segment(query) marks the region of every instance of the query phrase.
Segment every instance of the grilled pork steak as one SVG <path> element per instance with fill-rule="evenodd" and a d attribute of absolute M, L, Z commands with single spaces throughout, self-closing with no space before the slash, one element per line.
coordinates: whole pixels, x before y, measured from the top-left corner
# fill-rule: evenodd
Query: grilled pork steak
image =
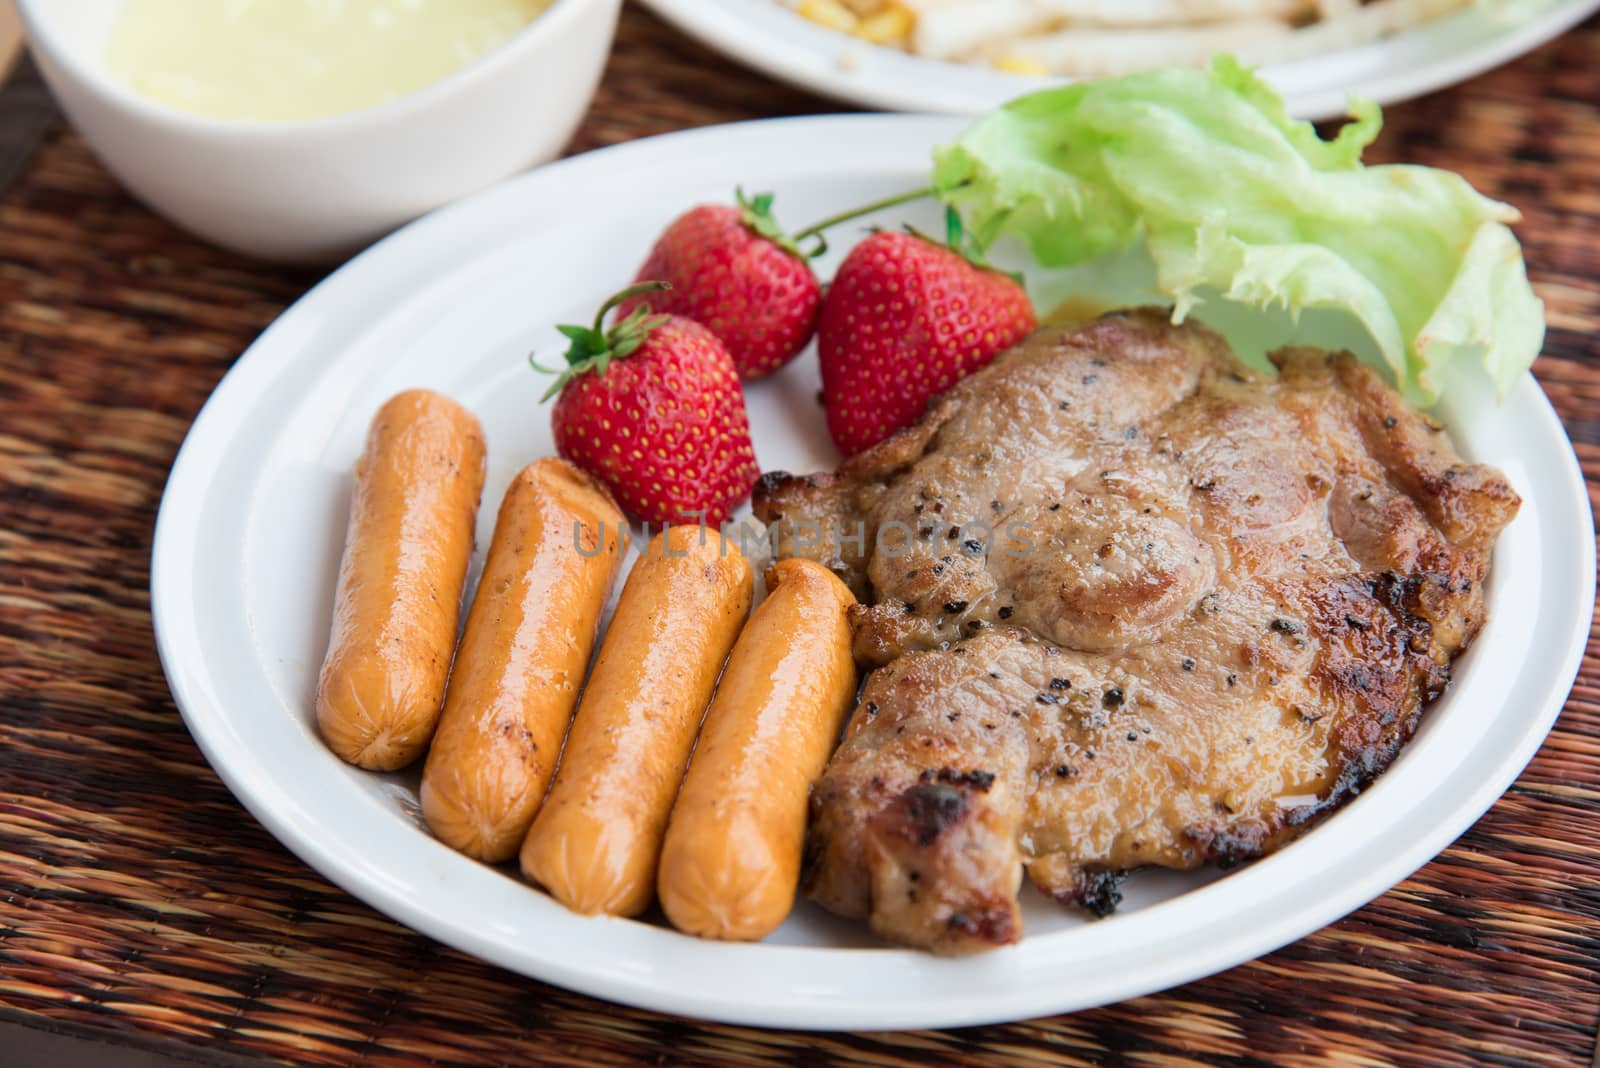
<path fill-rule="evenodd" d="M 1045 328 L 935 401 L 923 421 L 825 475 L 767 475 L 756 489 L 756 514 L 778 527 L 780 555 L 805 555 L 835 569 L 863 599 L 852 615 L 857 658 L 873 667 L 842 745 L 813 793 L 807 891 L 827 908 L 868 919 L 884 937 L 950 954 L 1016 941 L 1021 871 L 1056 899 L 1102 914 L 1115 907 L 1121 874 L 1145 864 L 1183 869 L 1262 856 L 1359 791 L 1392 760 L 1484 620 L 1483 587 L 1493 543 L 1520 501 L 1500 472 L 1458 460 L 1443 432 L 1352 357 L 1303 348 L 1276 352 L 1277 378 L 1246 370 L 1213 331 L 1150 310 L 1113 314 L 1081 329 Z"/>

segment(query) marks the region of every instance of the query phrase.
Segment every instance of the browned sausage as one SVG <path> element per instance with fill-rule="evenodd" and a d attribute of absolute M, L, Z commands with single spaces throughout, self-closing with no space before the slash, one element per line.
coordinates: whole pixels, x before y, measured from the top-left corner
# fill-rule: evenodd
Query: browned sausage
<path fill-rule="evenodd" d="M 653 900 L 656 868 L 667 820 L 704 712 L 727 654 L 748 614 L 752 596 L 751 567 L 735 545 L 702 527 L 673 527 L 655 536 L 629 574 L 571 729 L 551 793 L 534 822 L 520 853 L 523 872 L 571 909 L 590 914 L 635 915 Z"/>
<path fill-rule="evenodd" d="M 424 768 L 421 793 L 423 816 L 436 837 L 466 854 L 491 862 L 514 856 L 546 791 L 581 686 L 603 609 L 619 565 L 619 537 L 624 519 L 605 488 L 566 461 L 548 458 L 529 465 L 512 482 L 503 499 L 483 573 L 464 630 L 438 730 Z"/>
<path fill-rule="evenodd" d="M 375 415 L 356 469 L 344 551 L 340 567 L 329 648 L 320 675 L 316 704 L 319 729 L 330 748 L 344 760 L 372 770 L 393 770 L 409 764 L 423 753 L 438 721 L 458 629 L 462 591 L 472 551 L 475 518 L 485 477 L 485 438 L 476 417 L 449 398 L 427 390 L 413 390 L 393 396 Z"/>
<path fill-rule="evenodd" d="M 846 609 L 855 601 L 846 586 L 826 569 L 808 560 L 788 559 L 771 566 L 766 575 L 770 595 L 757 609 L 733 649 L 670 818 L 659 870 L 658 893 L 667 916 L 678 929 L 707 938 L 758 940 L 780 925 L 791 909 L 797 886 L 810 785 L 823 771 L 855 694 L 856 681 Z"/>

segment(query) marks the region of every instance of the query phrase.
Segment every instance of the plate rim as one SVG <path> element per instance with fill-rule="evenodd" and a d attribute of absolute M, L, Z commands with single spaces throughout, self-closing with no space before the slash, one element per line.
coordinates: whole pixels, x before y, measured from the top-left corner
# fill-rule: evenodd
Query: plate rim
<path fill-rule="evenodd" d="M 882 71 L 880 58 L 867 51 L 859 69 L 848 70 L 841 57 L 855 54 L 852 49 L 874 47 L 820 27 L 799 26 L 800 40 L 764 33 L 749 41 L 751 23 L 718 4 L 707 5 L 703 0 L 640 0 L 652 12 L 682 32 L 725 57 L 781 81 L 836 100 L 874 109 L 923 113 L 931 112 L 977 116 L 1027 92 L 1073 80 L 1013 75 L 945 61 L 895 54 L 892 62 L 927 64 L 926 76 L 919 79 Z M 1356 96 L 1387 106 L 1463 82 L 1529 52 L 1569 29 L 1600 8 L 1600 0 L 1563 0 L 1494 40 L 1418 67 L 1402 68 L 1352 85 L 1308 91 L 1284 91 L 1285 102 L 1292 117 L 1321 121 L 1345 116 L 1349 97 Z M 802 43 L 812 32 L 836 34 L 840 38 L 830 51 Z M 1409 30 L 1400 36 L 1433 31 L 1463 13 Z M 1268 81 L 1300 64 L 1261 68 Z M 1381 40 L 1344 52 L 1353 54 L 1385 43 Z M 992 91 L 969 91 L 979 85 L 993 85 Z M 942 88 L 940 82 L 959 82 L 959 87 Z M 778 0 L 747 0 L 776 5 Z"/>
<path fill-rule="evenodd" d="M 233 365 L 196 417 L 173 465 L 158 515 L 152 553 L 151 602 L 158 650 L 176 703 L 207 760 L 250 812 L 301 859 L 359 899 L 427 935 L 509 969 L 588 994 L 651 1009 L 738 1024 L 825 1029 L 961 1026 L 1019 1019 L 1123 999 L 1217 972 L 1301 937 L 1378 896 L 1430 860 L 1488 809 L 1536 752 L 1565 702 L 1588 638 L 1588 628 L 1575 623 L 1563 649 L 1559 669 L 1547 675 L 1543 693 L 1526 707 L 1540 709 L 1518 735 L 1519 744 L 1498 757 L 1494 774 L 1476 782 L 1469 799 L 1451 809 L 1452 818 L 1429 826 L 1406 850 L 1371 865 L 1339 894 L 1325 896 L 1208 950 L 1179 955 L 1162 968 L 1099 977 L 1094 1000 L 1065 1006 L 1048 989 L 1024 996 L 987 997 L 976 989 L 958 1007 L 900 1003 L 892 1013 L 868 1005 L 791 997 L 782 1003 L 709 1006 L 700 995 L 547 959 L 531 967 L 526 957 L 363 877 L 360 864 L 335 854 L 287 817 L 270 795 L 284 792 L 280 783 L 265 791 L 250 775 L 250 754 L 232 750 L 216 708 L 209 707 L 179 642 L 186 634 L 179 577 L 196 552 L 200 510 L 222 458 L 212 444 L 259 378 L 293 355 L 301 327 L 348 290 L 362 289 L 364 274 L 439 239 L 449 250 L 437 258 L 451 268 L 494 250 L 464 251 L 465 236 L 452 237 L 457 220 L 493 210 L 496 198 L 534 195 L 539 186 L 577 179 L 623 161 L 635 167 L 655 157 L 687 158 L 709 143 L 732 138 L 744 152 L 771 136 L 814 146 L 836 130 L 856 130 L 884 141 L 947 136 L 960 127 L 960 119 L 920 116 L 849 115 L 761 120 L 674 133 L 602 149 L 520 176 L 435 213 L 390 236 L 325 279 L 284 312 Z M 1586 579 L 1570 589 L 1581 622 L 1593 614 L 1594 542 L 1585 532 L 1577 548 Z M 1569 442 L 1559 456 L 1561 480 L 1582 517 L 1590 516 L 1588 494 Z M 1518 386 L 1562 443 L 1569 441 L 1553 408 L 1530 374 Z M 855 952 L 790 946 L 717 947 L 721 949 L 803 953 Z M 910 950 L 873 950 L 888 959 L 909 954 L 930 970 L 946 967 Z M 1140 912 L 1168 909 L 1210 889 L 1205 887 Z"/>

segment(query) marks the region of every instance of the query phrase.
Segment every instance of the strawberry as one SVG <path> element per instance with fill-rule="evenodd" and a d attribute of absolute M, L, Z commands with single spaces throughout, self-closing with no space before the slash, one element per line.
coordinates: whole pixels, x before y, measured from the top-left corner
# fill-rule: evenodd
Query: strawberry
<path fill-rule="evenodd" d="M 727 349 L 710 330 L 687 318 L 638 309 L 605 329 L 604 318 L 615 306 L 642 294 L 666 289 L 664 282 L 632 286 L 604 303 L 591 326 L 559 326 L 571 343 L 559 378 L 542 399 L 560 394 L 551 416 L 558 453 L 603 481 L 630 515 L 651 524 L 700 520 L 718 526 L 749 494 L 758 474 L 738 375 Z"/>
<path fill-rule="evenodd" d="M 762 194 L 749 201 L 740 192 L 737 205 L 700 205 L 674 220 L 660 236 L 636 276 L 636 280 L 661 279 L 671 283 L 672 290 L 649 301 L 653 310 L 692 318 L 709 328 L 726 346 L 740 375 L 750 380 L 776 371 L 800 352 L 813 336 L 822 298 L 820 285 L 806 258 L 778 226 L 771 213 L 772 195 Z M 629 315 L 642 301 L 636 299 L 623 307 L 622 315 Z"/>
<path fill-rule="evenodd" d="M 824 401 L 830 433 L 843 454 L 855 454 L 917 421 L 930 400 L 1022 339 L 1038 325 L 1024 288 L 1010 276 L 991 269 L 963 253 L 914 233 L 878 231 L 854 247 L 840 266 L 824 301 L 818 334 Z M 959 243 L 959 224 L 951 214 L 952 245 Z"/>

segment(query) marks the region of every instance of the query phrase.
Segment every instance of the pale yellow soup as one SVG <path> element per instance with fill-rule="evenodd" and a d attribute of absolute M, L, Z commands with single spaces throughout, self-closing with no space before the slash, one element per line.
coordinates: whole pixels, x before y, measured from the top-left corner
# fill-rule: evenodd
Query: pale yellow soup
<path fill-rule="evenodd" d="M 469 64 L 520 32 L 554 0 L 127 0 L 112 30 L 107 57 L 108 72 L 143 96 L 181 110 L 228 120 L 298 120 L 319 118 L 362 109 L 417 90 Z"/>

